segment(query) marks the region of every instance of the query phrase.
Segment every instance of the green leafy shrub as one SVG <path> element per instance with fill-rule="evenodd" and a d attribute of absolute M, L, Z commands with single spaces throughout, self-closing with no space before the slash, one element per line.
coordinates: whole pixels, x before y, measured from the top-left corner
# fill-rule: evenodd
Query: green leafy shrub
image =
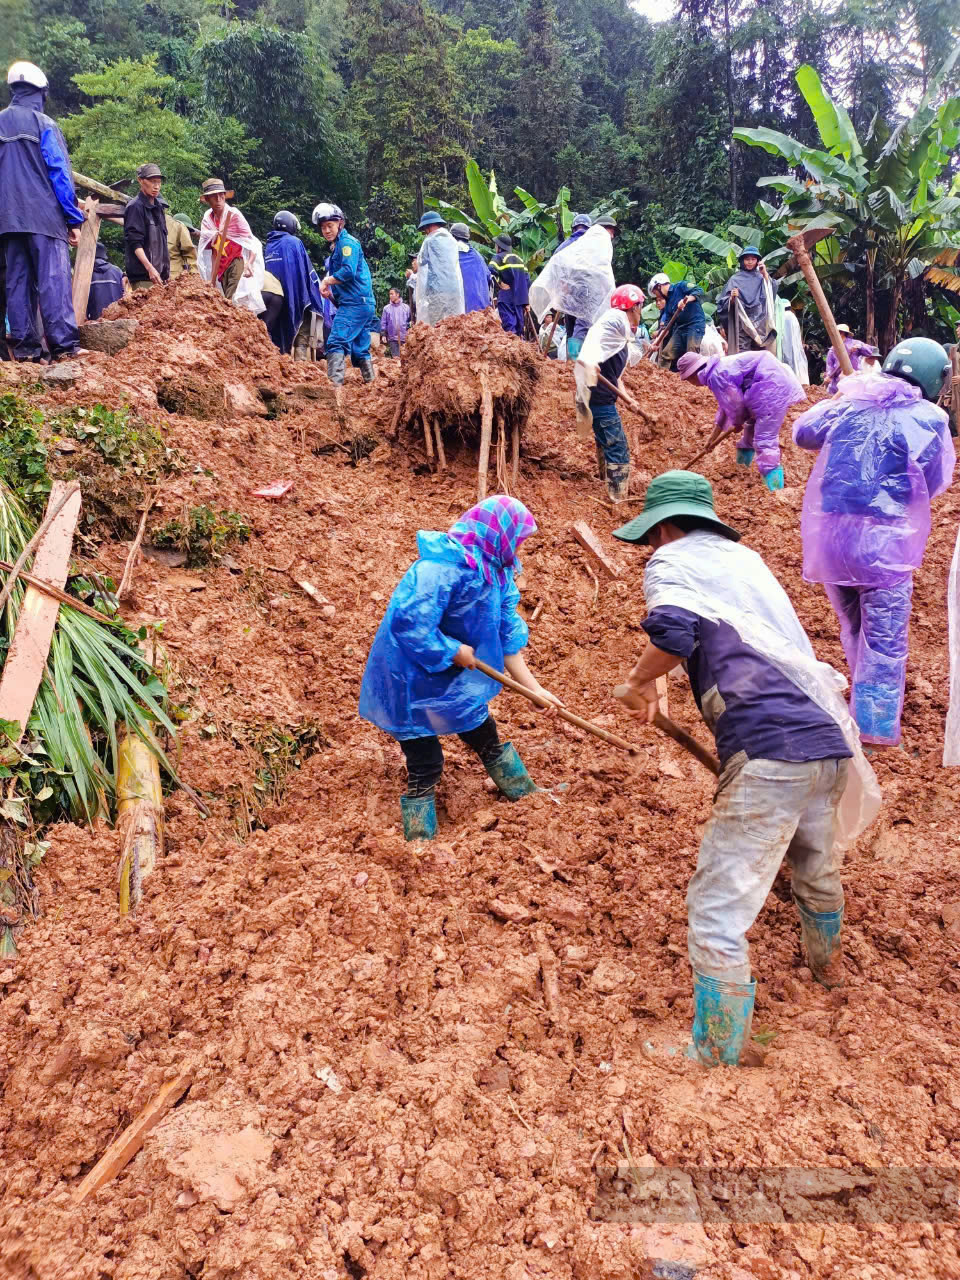
<path fill-rule="evenodd" d="M 218 560 L 228 546 L 249 540 L 252 530 L 239 513 L 227 510 L 216 511 L 207 504 L 191 509 L 184 518 L 171 520 L 151 531 L 151 540 L 155 546 L 173 548 L 186 552 L 188 567 L 200 567 Z"/>

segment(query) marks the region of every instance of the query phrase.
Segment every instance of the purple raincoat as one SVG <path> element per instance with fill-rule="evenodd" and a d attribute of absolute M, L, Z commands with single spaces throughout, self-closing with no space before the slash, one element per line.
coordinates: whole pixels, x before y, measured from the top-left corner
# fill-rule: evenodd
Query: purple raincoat
<path fill-rule="evenodd" d="M 846 335 L 842 335 L 843 342 L 851 361 L 854 372 L 860 370 L 864 360 L 873 353 L 870 345 Z M 832 345 L 827 357 L 823 383 L 831 395 L 836 393 L 841 373 L 839 361 Z"/>
<path fill-rule="evenodd" d="M 859 586 L 884 586 L 894 577 L 919 568 L 930 528 L 930 502 L 952 482 L 956 456 L 945 412 L 923 398 L 920 390 L 895 376 L 866 372 L 844 379 L 837 396 L 818 404 L 795 420 L 793 435 L 798 446 L 820 452 L 807 484 L 802 511 L 803 573 L 806 581 Z"/>
<path fill-rule="evenodd" d="M 792 371 L 768 351 L 755 351 L 732 356 L 711 358 L 699 374 L 699 381 L 714 393 L 719 406 L 714 425 L 723 428 L 743 426 L 738 448 L 755 449 L 758 469 L 763 476 L 780 466 L 779 432 L 789 407 L 807 398 L 804 389 Z"/>

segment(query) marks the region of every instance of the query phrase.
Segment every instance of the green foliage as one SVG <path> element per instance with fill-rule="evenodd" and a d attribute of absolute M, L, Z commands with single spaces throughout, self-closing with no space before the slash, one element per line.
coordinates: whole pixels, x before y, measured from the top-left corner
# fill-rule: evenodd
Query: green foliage
<path fill-rule="evenodd" d="M 157 547 L 170 547 L 186 552 L 188 567 L 201 567 L 218 560 L 229 546 L 249 540 L 252 530 L 239 513 L 227 510 L 216 511 L 207 504 L 191 509 L 182 520 L 173 519 L 152 530 L 151 539 Z"/>
<path fill-rule="evenodd" d="M 0 396 L 0 479 L 13 493 L 29 515 L 38 518 L 42 515 L 52 485 L 47 469 L 48 450 L 40 435 L 44 416 L 15 394 L 8 393 Z"/>
<path fill-rule="evenodd" d="M 102 459 L 125 474 L 153 480 L 163 470 L 169 470 L 169 455 L 163 440 L 155 429 L 131 413 L 130 408 L 111 410 L 101 404 L 85 408 L 74 408 L 51 420 L 51 429 L 59 435 L 81 441 L 89 441 L 96 449 Z"/>

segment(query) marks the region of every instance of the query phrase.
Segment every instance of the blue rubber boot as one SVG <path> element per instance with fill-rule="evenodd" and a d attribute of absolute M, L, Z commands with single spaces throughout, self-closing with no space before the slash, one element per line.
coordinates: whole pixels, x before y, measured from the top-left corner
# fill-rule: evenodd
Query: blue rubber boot
<path fill-rule="evenodd" d="M 706 976 L 694 971 L 693 978 L 695 1014 L 692 1033 L 693 1055 L 704 1065 L 738 1065 L 743 1049 L 749 1042 L 754 1004 L 756 983 L 753 979 L 746 983 L 731 982 Z"/>
<path fill-rule="evenodd" d="M 755 455 L 755 450 L 751 448 L 737 448 L 736 455 L 736 461 L 737 465 L 749 466 L 753 463 Z"/>
<path fill-rule="evenodd" d="M 400 799 L 404 837 L 408 841 L 419 839 L 433 839 L 437 832 L 437 818 L 434 792 L 430 792 L 428 795 L 416 797 L 402 795 Z"/>
<path fill-rule="evenodd" d="M 501 793 L 513 802 L 538 790 L 512 743 L 504 741 L 501 745 L 499 756 L 485 764 L 486 771 L 496 784 Z"/>
<path fill-rule="evenodd" d="M 770 491 L 784 490 L 784 471 L 782 466 L 780 466 L 762 476 L 763 482 Z"/>
<path fill-rule="evenodd" d="M 816 981 L 830 989 L 842 985 L 844 980 L 841 938 L 844 911 L 842 907 L 838 910 L 830 912 L 812 912 L 794 899 L 801 922 L 801 938 L 810 968 Z"/>

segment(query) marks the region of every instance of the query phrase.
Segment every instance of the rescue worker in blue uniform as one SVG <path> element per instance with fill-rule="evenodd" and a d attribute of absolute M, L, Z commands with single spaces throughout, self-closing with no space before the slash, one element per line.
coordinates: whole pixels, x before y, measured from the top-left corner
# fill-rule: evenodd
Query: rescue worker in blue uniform
<path fill-rule="evenodd" d="M 498 288 L 497 306 L 504 330 L 523 337 L 529 296 L 530 277 L 518 255 L 512 252 L 512 238 L 503 233 L 494 240 L 498 251 L 490 263 L 495 276 Z"/>
<path fill-rule="evenodd" d="M 339 206 L 320 202 L 313 210 L 312 220 L 332 249 L 326 274 L 319 286 L 323 295 L 332 299 L 337 309 L 326 345 L 328 377 L 335 386 L 343 386 L 346 358 L 349 353 L 355 366 L 359 367 L 364 381 L 371 382 L 375 375 L 370 349 L 370 332 L 378 324 L 370 271 L 359 241 L 345 230 L 345 217 Z"/>
<path fill-rule="evenodd" d="M 0 246 L 5 257 L 8 318 L 14 359 L 38 362 L 44 355 L 36 320 L 38 306 L 50 354 L 54 359 L 78 353 L 79 335 L 73 307 L 69 245 L 77 243 L 84 215 L 77 203 L 67 147 L 59 127 L 43 110 L 49 82 L 41 70 L 29 62 L 13 62 L 6 78 L 11 91 L 11 104 L 0 113 Z"/>
<path fill-rule="evenodd" d="M 484 310 L 490 306 L 492 273 L 481 255 L 470 243 L 470 230 L 467 224 L 458 222 L 451 225 L 450 233 L 457 242 L 459 266 L 464 288 L 464 311 Z"/>

